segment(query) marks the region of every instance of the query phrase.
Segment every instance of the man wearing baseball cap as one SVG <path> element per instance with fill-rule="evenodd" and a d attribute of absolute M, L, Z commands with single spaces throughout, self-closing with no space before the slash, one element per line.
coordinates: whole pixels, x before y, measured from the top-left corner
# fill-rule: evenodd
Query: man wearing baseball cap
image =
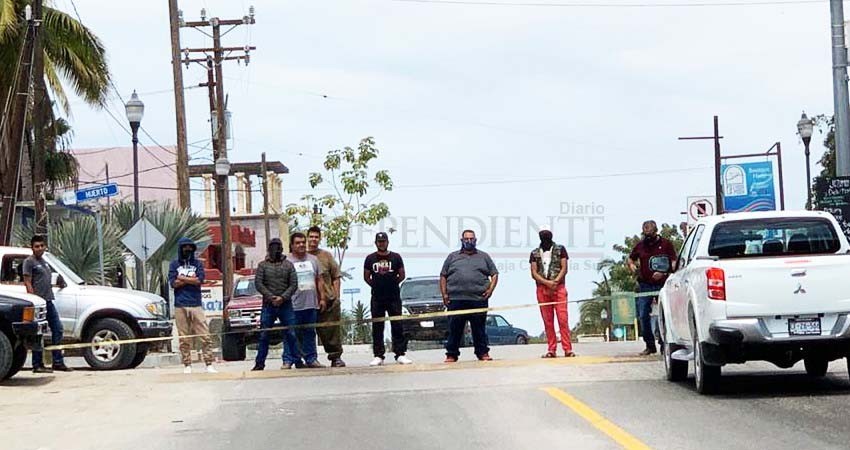
<path fill-rule="evenodd" d="M 402 316 L 402 304 L 399 285 L 405 278 L 405 273 L 403 259 L 398 253 L 388 251 L 388 233 L 378 232 L 375 238 L 375 243 L 377 251 L 367 256 L 364 263 L 364 281 L 371 286 L 372 293 L 371 300 L 371 312 L 372 318 L 382 318 L 386 316 Z M 407 344 L 403 329 L 403 322 L 397 321 L 391 321 L 392 347 L 397 363 L 402 364 L 412 364 L 413 361 L 406 356 Z M 373 322 L 372 327 L 373 353 L 375 357 L 369 366 L 379 366 L 384 364 L 385 355 L 384 334 L 384 322 Z"/>
<path fill-rule="evenodd" d="M 542 358 L 557 358 L 557 341 L 553 317 L 557 317 L 560 333 L 561 343 L 566 357 L 576 356 L 572 351 L 568 321 L 567 302 L 567 294 L 565 286 L 565 279 L 568 269 L 568 254 L 565 248 L 553 241 L 553 234 L 549 227 L 544 225 L 539 232 L 540 246 L 532 251 L 530 255 L 530 265 L 531 275 L 537 286 L 536 294 L 540 308 L 548 343 L 548 351 Z"/>

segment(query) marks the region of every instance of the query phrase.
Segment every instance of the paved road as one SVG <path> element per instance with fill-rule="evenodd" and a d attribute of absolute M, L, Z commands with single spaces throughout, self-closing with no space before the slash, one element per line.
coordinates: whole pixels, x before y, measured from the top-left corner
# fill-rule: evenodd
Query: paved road
<path fill-rule="evenodd" d="M 642 448 L 669 449 L 802 448 L 845 449 L 850 441 L 850 417 L 846 414 L 850 388 L 845 362 L 836 360 L 826 378 L 810 379 L 799 366 L 785 372 L 759 362 L 725 369 L 723 394 L 706 398 L 695 393 L 692 380 L 675 385 L 662 380 L 659 360 L 633 357 L 639 346 L 618 343 L 578 345 L 579 358 L 550 360 L 536 358 L 544 349 L 539 346 L 496 347 L 492 353 L 500 359 L 492 363 L 473 362 L 468 352 L 457 365 L 442 365 L 440 351 L 413 352 L 417 365 L 367 368 L 368 354 L 348 354 L 349 369 L 279 371 L 247 372 L 248 362 L 221 365 L 222 373 L 183 375 L 178 367 L 106 373 L 85 371 L 49 376 L 23 375 L 0 385 L 0 401 L 5 431 L 1 448 L 28 449 L 126 448 L 173 449 L 199 448 L 210 449 L 409 449 Z"/>

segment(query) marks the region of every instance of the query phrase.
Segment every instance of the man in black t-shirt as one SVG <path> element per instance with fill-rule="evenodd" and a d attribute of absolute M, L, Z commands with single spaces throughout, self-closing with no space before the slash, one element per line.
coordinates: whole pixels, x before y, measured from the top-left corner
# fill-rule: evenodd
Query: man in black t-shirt
<path fill-rule="evenodd" d="M 393 316 L 402 316 L 402 306 L 399 285 L 405 278 L 405 272 L 402 258 L 399 254 L 388 251 L 388 234 L 381 232 L 376 234 L 375 243 L 378 251 L 367 256 L 364 263 L 364 280 L 372 288 L 371 305 L 371 312 L 372 318 L 382 318 L 386 315 Z M 412 360 L 405 356 L 407 348 L 407 342 L 403 330 L 403 321 L 391 321 L 392 345 L 396 361 L 400 364 L 411 364 Z M 384 333 L 384 322 L 373 322 L 372 327 L 372 334 L 374 358 L 369 366 L 378 366 L 383 365 L 385 356 Z"/>

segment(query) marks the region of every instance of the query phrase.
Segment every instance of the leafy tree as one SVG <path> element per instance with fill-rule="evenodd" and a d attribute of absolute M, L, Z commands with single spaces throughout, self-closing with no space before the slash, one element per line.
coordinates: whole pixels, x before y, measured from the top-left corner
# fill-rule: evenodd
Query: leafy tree
<path fill-rule="evenodd" d="M 632 249 L 643 238 L 639 235 L 625 236 L 623 244 L 615 244 L 612 248 L 619 256 L 602 260 L 597 267 L 603 278 L 603 282 L 594 282 L 596 286 L 593 291 L 594 298 L 609 296 L 617 292 L 636 292 L 638 285 L 635 276 L 628 271 L 626 261 Z M 576 329 L 576 334 L 598 334 L 603 332 L 605 327 L 601 317 L 601 309 L 607 309 L 609 319 L 611 315 L 610 304 L 605 298 L 582 303 L 580 307 L 580 319 Z M 659 230 L 659 235 L 671 241 L 677 254 L 685 241 L 677 226 L 663 223 Z"/>
<path fill-rule="evenodd" d="M 818 193 L 818 187 L 828 179 L 836 176 L 835 128 L 834 127 L 834 117 L 823 115 L 819 115 L 813 118 L 816 127 L 820 134 L 824 136 L 823 145 L 826 149 L 823 155 L 818 162 L 822 168 L 820 173 L 813 178 L 812 183 L 812 187 L 813 193 Z M 817 195 L 813 195 L 814 209 L 818 209 L 817 200 Z"/>
<path fill-rule="evenodd" d="M 353 325 L 352 338 L 354 344 L 371 343 L 371 322 L 366 322 L 370 317 L 370 310 L 359 300 L 351 313 L 352 319 L 357 322 Z"/>
<path fill-rule="evenodd" d="M 290 230 L 294 231 L 310 225 L 318 225 L 324 229 L 323 235 L 329 248 L 333 249 L 338 263 L 342 265 L 349 245 L 351 232 L 355 226 L 374 225 L 389 215 L 389 208 L 385 203 L 376 201 L 383 192 L 392 190 L 393 182 L 388 171 L 384 170 L 370 172 L 369 166 L 378 156 L 379 152 L 372 137 L 368 137 L 361 140 L 357 148 L 346 147 L 328 152 L 324 164 L 324 174 L 317 172 L 309 174 L 310 188 L 328 190 L 332 193 L 322 196 L 310 194 L 301 197 L 302 205 L 293 204 L 287 205 L 286 212 L 290 219 Z"/>

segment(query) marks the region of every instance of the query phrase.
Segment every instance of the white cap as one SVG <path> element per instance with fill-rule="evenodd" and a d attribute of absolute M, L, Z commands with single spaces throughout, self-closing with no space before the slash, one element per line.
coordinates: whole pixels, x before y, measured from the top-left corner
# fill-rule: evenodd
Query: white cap
<path fill-rule="evenodd" d="M 539 231 L 540 232 L 546 231 L 550 231 L 551 233 L 551 229 L 549 225 L 543 224 L 545 225 L 540 226 Z"/>

